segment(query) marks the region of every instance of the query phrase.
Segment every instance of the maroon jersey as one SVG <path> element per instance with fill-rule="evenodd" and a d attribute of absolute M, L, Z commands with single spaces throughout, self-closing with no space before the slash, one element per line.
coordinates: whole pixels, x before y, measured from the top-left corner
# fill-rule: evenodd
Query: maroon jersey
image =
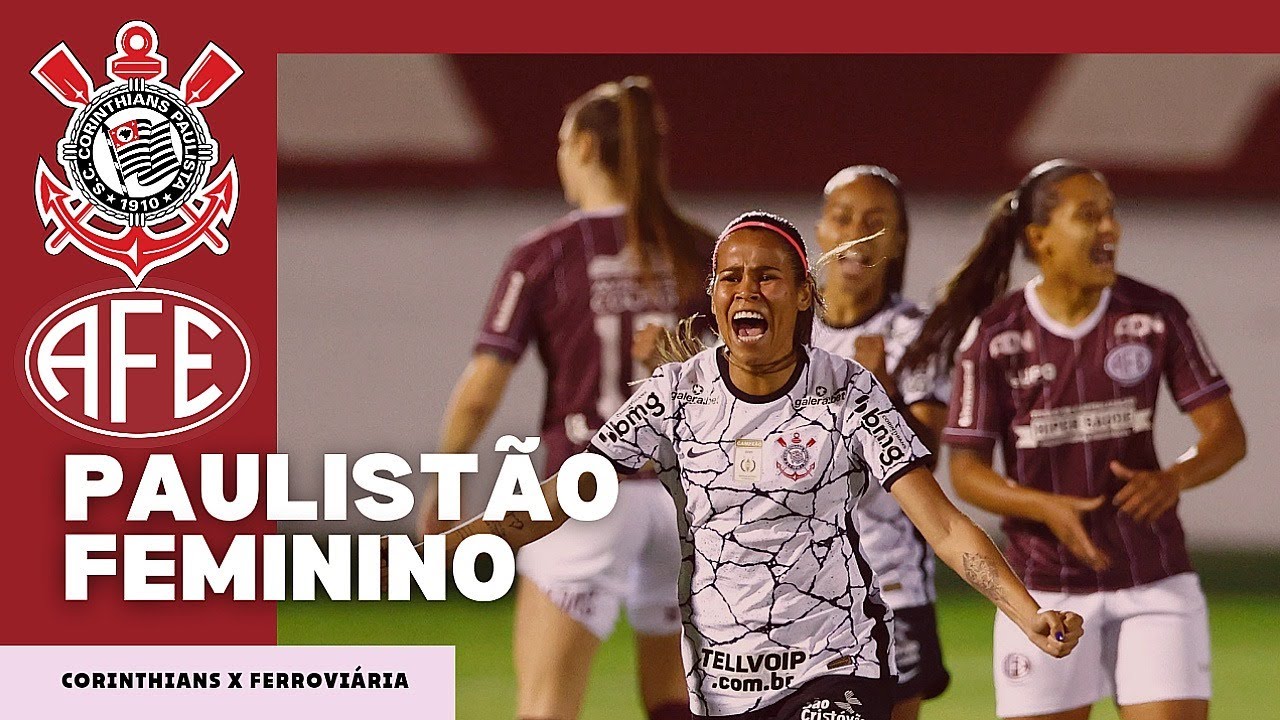
<path fill-rule="evenodd" d="M 971 326 L 959 349 L 945 440 L 951 446 L 986 451 L 1001 443 L 1006 474 L 1018 484 L 1048 492 L 1079 496 L 1113 495 L 1125 485 L 1108 467 L 1114 459 L 1133 469 L 1159 469 L 1151 427 L 1162 377 L 1184 413 L 1230 392 L 1187 311 L 1173 296 L 1124 276 L 1103 293 L 1096 310 L 1076 327 L 1067 327 L 1047 316 L 1034 290 L 1039 278 L 995 304 Z M 1082 593 L 1131 587 L 1191 570 L 1182 527 L 1175 511 L 1167 512 L 1152 525 L 1137 522 L 1108 502 L 1083 517 L 1092 541 L 1111 558 L 1111 568 L 1099 574 L 1075 558 L 1045 525 L 1021 518 L 1007 518 L 1002 525 L 1009 539 L 1006 557 L 1027 586 L 1037 589 Z"/>
<path fill-rule="evenodd" d="M 567 457 L 584 449 L 596 431 L 633 394 L 630 384 L 651 374 L 632 358 L 633 333 L 651 323 L 673 327 L 678 319 L 696 312 L 709 316 L 709 301 L 702 292 L 696 305 L 682 305 L 669 267 L 660 259 L 654 259 L 655 280 L 642 281 L 639 261 L 626 246 L 622 208 L 605 211 L 573 213 L 526 238 L 510 255 L 496 283 L 474 348 L 516 363 L 530 342 L 534 343 L 547 372 L 547 388 L 540 433 L 546 452 L 547 473 L 556 471 Z M 711 247 L 698 248 L 709 264 Z"/>

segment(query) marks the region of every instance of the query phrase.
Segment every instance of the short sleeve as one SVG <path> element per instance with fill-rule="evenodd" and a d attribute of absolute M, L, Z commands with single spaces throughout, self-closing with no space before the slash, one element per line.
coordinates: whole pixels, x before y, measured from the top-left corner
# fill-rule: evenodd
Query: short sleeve
<path fill-rule="evenodd" d="M 1003 382 L 998 368 L 985 349 L 986 343 L 981 342 L 982 330 L 979 319 L 974 319 L 960 345 L 953 376 L 947 424 L 941 439 L 950 446 L 986 451 L 992 450 L 1009 423 L 1000 400 L 999 383 Z"/>
<path fill-rule="evenodd" d="M 1231 393 L 1229 386 L 1209 352 L 1202 335 L 1187 311 L 1176 299 L 1169 298 L 1171 305 L 1166 314 L 1166 320 L 1169 324 L 1165 349 L 1164 370 L 1170 392 L 1179 408 L 1184 412 L 1188 412 L 1212 400 Z"/>
<path fill-rule="evenodd" d="M 844 410 L 845 439 L 849 452 L 862 458 L 869 472 L 886 490 L 903 474 L 924 462 L 931 454 L 916 435 L 880 384 L 869 371 L 860 368 L 850 382 Z"/>
<path fill-rule="evenodd" d="M 657 369 L 616 413 L 603 424 L 590 443 L 591 450 L 610 459 L 621 473 L 635 473 L 650 460 L 656 458 L 665 436 L 665 430 L 672 407 L 671 378 L 667 375 L 676 365 L 667 365 Z"/>
<path fill-rule="evenodd" d="M 923 402 L 936 403 L 946 406 L 950 397 L 950 381 L 944 364 L 939 357 L 931 357 L 924 364 L 911 368 L 901 367 L 901 360 L 894 370 L 896 387 L 904 405 L 908 406 Z M 918 337 L 924 326 L 927 315 L 916 306 L 910 305 L 895 320 L 895 342 L 901 346 L 904 355 Z"/>
<path fill-rule="evenodd" d="M 508 258 L 493 288 L 481 328 L 474 346 L 474 353 L 487 352 L 512 362 L 519 360 L 534 333 L 535 317 L 540 282 L 538 265 L 533 247 L 526 245 L 515 249 Z"/>
<path fill-rule="evenodd" d="M 951 386 L 947 373 L 941 367 L 941 363 L 932 358 L 924 365 L 916 368 L 904 369 L 898 373 L 896 380 L 904 405 L 908 406 L 922 402 L 929 402 L 947 405 L 950 398 Z"/>

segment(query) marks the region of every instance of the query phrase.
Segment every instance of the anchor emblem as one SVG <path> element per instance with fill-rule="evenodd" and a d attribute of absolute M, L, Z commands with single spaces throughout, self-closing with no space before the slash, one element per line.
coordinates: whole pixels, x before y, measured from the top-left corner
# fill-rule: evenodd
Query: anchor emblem
<path fill-rule="evenodd" d="M 168 59 L 158 52 L 158 35 L 149 23 L 134 20 L 121 27 L 116 36 L 117 52 L 106 60 L 106 73 L 111 81 L 99 88 L 64 42 L 56 45 L 30 72 L 54 98 L 74 110 L 56 155 L 67 181 L 61 181 L 42 157 L 37 164 L 34 195 L 41 220 L 52 230 L 44 245 L 49 254 L 58 254 L 71 244 L 91 258 L 123 270 L 136 288 L 155 267 L 175 261 L 203 245 L 219 256 L 229 249 L 223 231 L 232 221 L 238 202 L 238 174 L 232 158 L 211 183 L 209 179 L 218 161 L 218 147 L 200 110 L 219 98 L 242 74 L 241 68 L 218 46 L 209 42 L 175 88 L 162 82 L 167 73 Z"/>

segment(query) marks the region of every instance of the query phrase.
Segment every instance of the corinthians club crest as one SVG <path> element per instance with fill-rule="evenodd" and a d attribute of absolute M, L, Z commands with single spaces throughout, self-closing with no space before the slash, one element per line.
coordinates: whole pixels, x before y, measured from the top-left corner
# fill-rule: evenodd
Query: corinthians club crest
<path fill-rule="evenodd" d="M 790 444 L 781 438 L 777 438 L 777 443 L 782 446 L 781 457 L 775 464 L 779 472 L 792 480 L 799 480 L 810 474 L 815 467 L 811 454 L 810 448 L 817 443 L 816 439 L 810 438 L 804 441 L 799 433 L 792 433 Z"/>
<path fill-rule="evenodd" d="M 35 196 L 41 219 L 52 228 L 45 250 L 57 255 L 70 243 L 90 257 L 123 270 L 136 287 L 153 268 L 177 260 L 204 244 L 219 255 L 229 247 L 219 228 L 231 224 L 238 198 L 238 176 L 233 159 L 210 181 L 218 162 L 218 147 L 200 111 L 217 99 L 243 73 L 240 67 L 215 44 L 208 44 L 175 88 L 161 82 L 167 74 L 167 58 L 159 53 L 156 31 L 146 22 L 134 21 L 122 26 L 116 36 L 117 52 L 106 60 L 106 73 L 112 81 L 97 89 L 87 72 L 63 42 L 38 61 L 31 73 L 58 101 L 74 110 L 57 155 L 67 181 L 62 183 L 41 158 L 36 173 Z"/>

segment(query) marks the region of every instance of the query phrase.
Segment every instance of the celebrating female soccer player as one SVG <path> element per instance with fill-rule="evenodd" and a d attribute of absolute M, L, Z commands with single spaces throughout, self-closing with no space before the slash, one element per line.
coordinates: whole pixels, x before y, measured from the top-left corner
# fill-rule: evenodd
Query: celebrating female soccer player
<path fill-rule="evenodd" d="M 560 132 L 558 167 L 567 200 L 579 210 L 528 239 L 513 252 L 497 282 L 471 362 L 456 387 L 443 426 L 441 452 L 468 452 L 500 401 L 514 365 L 532 340 L 547 369 L 547 395 L 541 431 L 549 469 L 580 450 L 632 392 L 629 383 L 649 373 L 632 355 L 633 343 L 650 324 L 674 324 L 675 318 L 706 306 L 701 283 L 715 236 L 684 219 L 667 200 L 662 151 L 662 116 L 645 77 L 600 85 L 570 105 Z M 651 473 L 623 486 L 614 515 L 596 523 L 569 522 L 555 536 L 520 553 L 514 644 L 519 717 L 564 720 L 578 715 L 595 649 L 612 630 L 623 602 L 636 633 L 641 695 L 651 718 L 669 719 L 689 716 L 680 659 L 677 581 L 680 559 L 674 510 L 667 494 Z M 434 530 L 435 502 L 427 502 L 426 527 Z"/>
<path fill-rule="evenodd" d="M 1080 617 L 1039 608 L 984 533 L 949 502 L 923 463 L 929 454 L 871 373 L 855 363 L 809 346 L 817 293 L 799 232 L 786 220 L 764 213 L 747 213 L 730 224 L 715 247 L 711 293 L 714 318 L 725 345 L 661 367 L 597 433 L 591 446 L 625 472 L 654 461 L 677 504 L 683 559 L 680 578 L 686 672 L 692 709 L 700 715 L 742 718 L 812 718 L 884 720 L 890 717 L 895 683 L 886 608 L 860 549 L 853 509 L 871 481 L 889 489 L 940 556 L 1006 613 L 1036 647 L 1053 656 L 1068 655 L 1083 633 Z M 566 517 L 555 501 L 557 478 L 542 485 L 553 509 L 553 523 L 530 522 L 527 513 L 513 515 L 503 524 L 472 521 L 445 539 L 450 551 L 467 535 L 492 531 L 517 546 L 543 535 Z"/>
<path fill-rule="evenodd" d="M 902 297 L 908 236 L 905 200 L 898 178 L 882 167 L 865 165 L 844 168 L 829 180 L 824 191 L 824 205 L 817 231 L 818 244 L 831 260 L 821 290 L 825 310 L 814 326 L 813 346 L 856 361 L 872 371 L 898 407 L 908 409 L 907 419 L 929 451 L 935 451 L 945 420 L 950 391 L 946 375 L 933 363 L 898 373 L 900 357 L 919 332 L 925 316 L 915 304 Z M 862 547 L 879 582 L 885 603 L 893 610 L 894 648 L 899 681 L 895 696 L 894 720 L 912 720 L 918 717 L 921 701 L 939 696 L 951 679 L 943 663 L 934 607 L 934 558 L 925 540 L 889 494 L 872 482 L 857 507 Z M 840 251 L 851 240 L 876 236 L 853 244 Z"/>
<path fill-rule="evenodd" d="M 1115 272 L 1120 228 L 1114 216 L 1114 197 L 1100 173 L 1066 161 L 1041 164 L 997 204 L 981 243 L 954 277 L 912 351 L 922 357 L 959 355 L 945 441 L 952 446 L 951 471 L 957 491 L 968 501 L 1004 516 L 1010 561 L 1039 602 L 1076 610 L 1090 623 L 1091 633 L 1069 660 L 1051 665 L 1037 661 L 1015 626 L 997 617 L 994 660 L 998 716 L 1086 719 L 1094 702 L 1112 693 L 1128 720 L 1205 719 L 1210 695 L 1209 644 L 1205 599 L 1190 564 L 1175 507 L 1182 491 L 1215 479 L 1245 455 L 1245 436 L 1226 384 L 1188 313 L 1173 296 Z M 1152 422 L 1161 378 L 1200 432 L 1200 441 L 1175 464 L 1162 470 L 1153 445 Z M 1042 272 L 1023 289 L 997 300 L 1008 284 L 1010 261 L 1018 245 Z M 995 444 L 1002 445 L 1004 476 L 992 469 Z"/>

